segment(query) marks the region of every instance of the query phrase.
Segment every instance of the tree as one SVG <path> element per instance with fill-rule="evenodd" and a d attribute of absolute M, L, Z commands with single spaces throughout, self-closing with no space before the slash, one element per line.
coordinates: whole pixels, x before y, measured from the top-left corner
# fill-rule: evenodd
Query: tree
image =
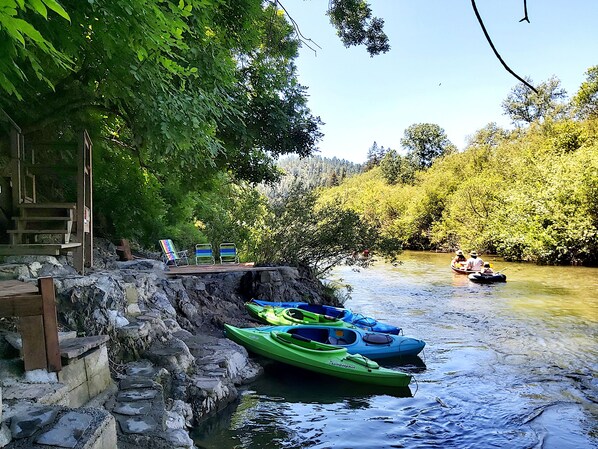
<path fill-rule="evenodd" d="M 20 77 L 10 73 L 11 91 L 0 81 L 0 106 L 22 127 L 27 142 L 51 142 L 85 128 L 89 130 L 98 159 L 95 179 L 102 188 L 95 191 L 96 204 L 111 205 L 116 197 L 136 220 L 126 220 L 107 210 L 97 223 L 105 234 L 127 232 L 134 237 L 167 234 L 165 229 L 192 227 L 201 201 L 194 192 L 219 188 L 210 181 L 225 171 L 237 183 L 277 179 L 274 156 L 294 153 L 306 156 L 313 151 L 320 136 L 320 121 L 307 109 L 305 88 L 298 83 L 294 60 L 297 56 L 298 42 L 285 18 L 270 5 L 257 0 L 222 1 L 218 0 L 183 0 L 175 2 L 156 0 L 129 0 L 61 1 L 70 23 L 53 13 L 45 17 L 41 12 L 43 5 L 55 5 L 54 0 L 16 1 L 17 12 L 13 22 L 7 21 L 6 10 L 0 6 L 0 78 L 7 73 L 5 63 L 23 72 Z M 43 48 L 34 45 L 37 36 L 32 28 L 57 51 L 48 58 Z M 153 212 L 162 210 L 154 219 L 139 219 L 147 207 Z M 46 151 L 57 159 L 64 147 Z M 21 35 L 11 27 L 11 23 L 22 27 Z M 137 189 L 139 182 L 149 189 Z M 183 210 L 175 210 L 179 202 Z"/>
<path fill-rule="evenodd" d="M 407 157 L 399 155 L 396 151 L 391 149 L 385 155 L 380 163 L 381 172 L 388 184 L 394 184 L 398 182 L 406 184 L 412 183 L 414 178 L 415 168 L 412 161 Z"/>
<path fill-rule="evenodd" d="M 266 215 L 265 229 L 255 230 L 261 240 L 252 257 L 258 262 L 309 266 L 317 276 L 322 276 L 333 267 L 339 264 L 355 251 L 375 247 L 379 236 L 375 228 L 360 218 L 356 212 L 342 207 L 340 201 L 335 200 L 318 207 L 316 191 L 297 182 L 282 201 L 277 201 L 271 204 L 270 213 Z"/>
<path fill-rule="evenodd" d="M 507 132 L 498 126 L 495 122 L 491 122 L 484 127 L 475 132 L 473 136 L 468 137 L 467 147 L 476 146 L 486 146 L 495 147 L 499 145 L 507 136 Z"/>
<path fill-rule="evenodd" d="M 556 117 L 561 115 L 566 111 L 566 107 L 563 101 L 566 97 L 566 91 L 560 87 L 560 80 L 555 77 L 551 77 L 550 79 L 538 85 L 535 92 L 525 85 L 521 83 L 515 86 L 507 97 L 502 103 L 504 114 L 510 117 L 514 125 L 521 126 L 543 120 L 549 116 Z M 533 81 L 528 78 L 529 84 Z"/>
<path fill-rule="evenodd" d="M 347 47 L 364 44 L 368 52 L 372 56 L 388 52 L 390 48 L 387 35 L 383 32 L 384 20 L 377 17 L 372 17 L 372 12 L 367 2 L 363 0 L 330 0 L 327 13 L 330 19 L 331 24 L 337 29 L 337 33 L 344 45 Z"/>
<path fill-rule="evenodd" d="M 441 127 L 435 124 L 425 123 L 415 124 L 408 127 L 404 132 L 404 136 L 401 140 L 401 145 L 408 150 L 408 155 L 417 169 L 426 169 L 430 167 L 436 158 L 456 151 L 456 147 L 452 144 Z"/>
<path fill-rule="evenodd" d="M 364 169 L 367 170 L 371 169 L 376 166 L 379 165 L 385 154 L 387 150 L 383 146 L 381 147 L 378 146 L 377 142 L 374 141 L 372 145 L 369 149 L 367 153 L 367 158 Z"/>
<path fill-rule="evenodd" d="M 586 80 L 581 84 L 580 88 L 573 99 L 573 103 L 576 109 L 576 112 L 582 117 L 594 117 L 598 116 L 598 64 L 588 69 L 586 73 Z"/>

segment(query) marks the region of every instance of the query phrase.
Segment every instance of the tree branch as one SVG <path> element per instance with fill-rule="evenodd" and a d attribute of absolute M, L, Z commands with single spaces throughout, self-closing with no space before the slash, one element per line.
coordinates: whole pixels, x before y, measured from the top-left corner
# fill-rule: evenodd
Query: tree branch
<path fill-rule="evenodd" d="M 538 92 L 534 87 L 523 78 L 516 74 L 504 61 L 496 49 L 488 33 L 481 17 L 479 13 L 476 5 L 475 0 L 471 0 L 473 9 L 477 19 L 487 40 L 491 47 L 494 53 L 505 69 L 518 80 L 537 94 Z"/>
<path fill-rule="evenodd" d="M 304 44 L 317 55 L 317 51 L 309 44 L 312 44 L 321 49 L 321 48 L 316 42 L 311 39 L 304 36 L 301 31 L 297 23 L 288 12 L 282 3 L 278 0 L 274 0 L 273 3 L 275 8 L 279 6 L 284 12 L 291 22 L 300 41 L 300 42 Z"/>
<path fill-rule="evenodd" d="M 527 5 L 527 0 L 524 0 L 524 17 L 518 22 L 528 21 L 526 22 L 530 23 L 529 16 L 528 18 Z"/>
<path fill-rule="evenodd" d="M 472 199 L 471 194 L 468 190 L 467 192 L 468 200 L 469 200 L 470 206 L 472 210 L 478 217 L 482 219 L 486 218 L 479 213 L 475 207 Z"/>

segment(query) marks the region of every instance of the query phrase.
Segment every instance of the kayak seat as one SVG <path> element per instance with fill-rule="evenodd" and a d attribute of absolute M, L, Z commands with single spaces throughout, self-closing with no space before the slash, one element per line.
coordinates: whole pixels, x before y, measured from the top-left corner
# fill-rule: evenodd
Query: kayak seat
<path fill-rule="evenodd" d="M 371 344 L 387 344 L 392 343 L 393 339 L 390 335 L 379 333 L 368 333 L 363 336 L 363 341 L 364 341 Z"/>
<path fill-rule="evenodd" d="M 288 309 L 288 315 L 292 318 L 299 320 L 302 320 L 304 317 L 304 315 L 300 310 L 296 309 Z"/>
<path fill-rule="evenodd" d="M 328 339 L 328 344 L 335 345 L 341 345 L 339 346 L 348 345 L 352 343 L 348 341 L 344 338 L 339 338 L 332 336 L 331 335 Z"/>

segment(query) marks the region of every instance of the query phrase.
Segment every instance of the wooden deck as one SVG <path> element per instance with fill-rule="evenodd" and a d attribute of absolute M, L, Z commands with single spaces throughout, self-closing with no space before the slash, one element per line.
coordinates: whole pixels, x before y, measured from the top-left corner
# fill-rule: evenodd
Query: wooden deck
<path fill-rule="evenodd" d="M 216 265 L 208 264 L 198 265 L 176 266 L 169 266 L 166 272 L 167 276 L 190 275 L 202 275 L 223 273 L 232 272 L 266 271 L 278 270 L 278 267 L 255 267 L 253 263 L 240 263 L 236 264 L 214 264 Z"/>
<path fill-rule="evenodd" d="M 33 284 L 15 280 L 8 280 L 6 281 L 0 281 L 0 298 L 5 297 L 24 294 L 38 294 L 38 287 Z"/>

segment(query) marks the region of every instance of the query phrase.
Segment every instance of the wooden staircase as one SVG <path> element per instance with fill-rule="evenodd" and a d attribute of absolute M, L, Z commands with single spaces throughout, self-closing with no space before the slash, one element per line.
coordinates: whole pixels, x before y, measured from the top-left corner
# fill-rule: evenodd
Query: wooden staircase
<path fill-rule="evenodd" d="M 71 242 L 71 236 L 76 230 L 76 203 L 22 203 L 17 208 L 20 214 L 13 218 L 16 228 L 7 231 L 10 236 L 10 244 L 0 246 L 0 255 L 7 255 L 30 254 L 35 250 L 35 254 L 58 255 L 80 246 L 81 243 Z"/>

